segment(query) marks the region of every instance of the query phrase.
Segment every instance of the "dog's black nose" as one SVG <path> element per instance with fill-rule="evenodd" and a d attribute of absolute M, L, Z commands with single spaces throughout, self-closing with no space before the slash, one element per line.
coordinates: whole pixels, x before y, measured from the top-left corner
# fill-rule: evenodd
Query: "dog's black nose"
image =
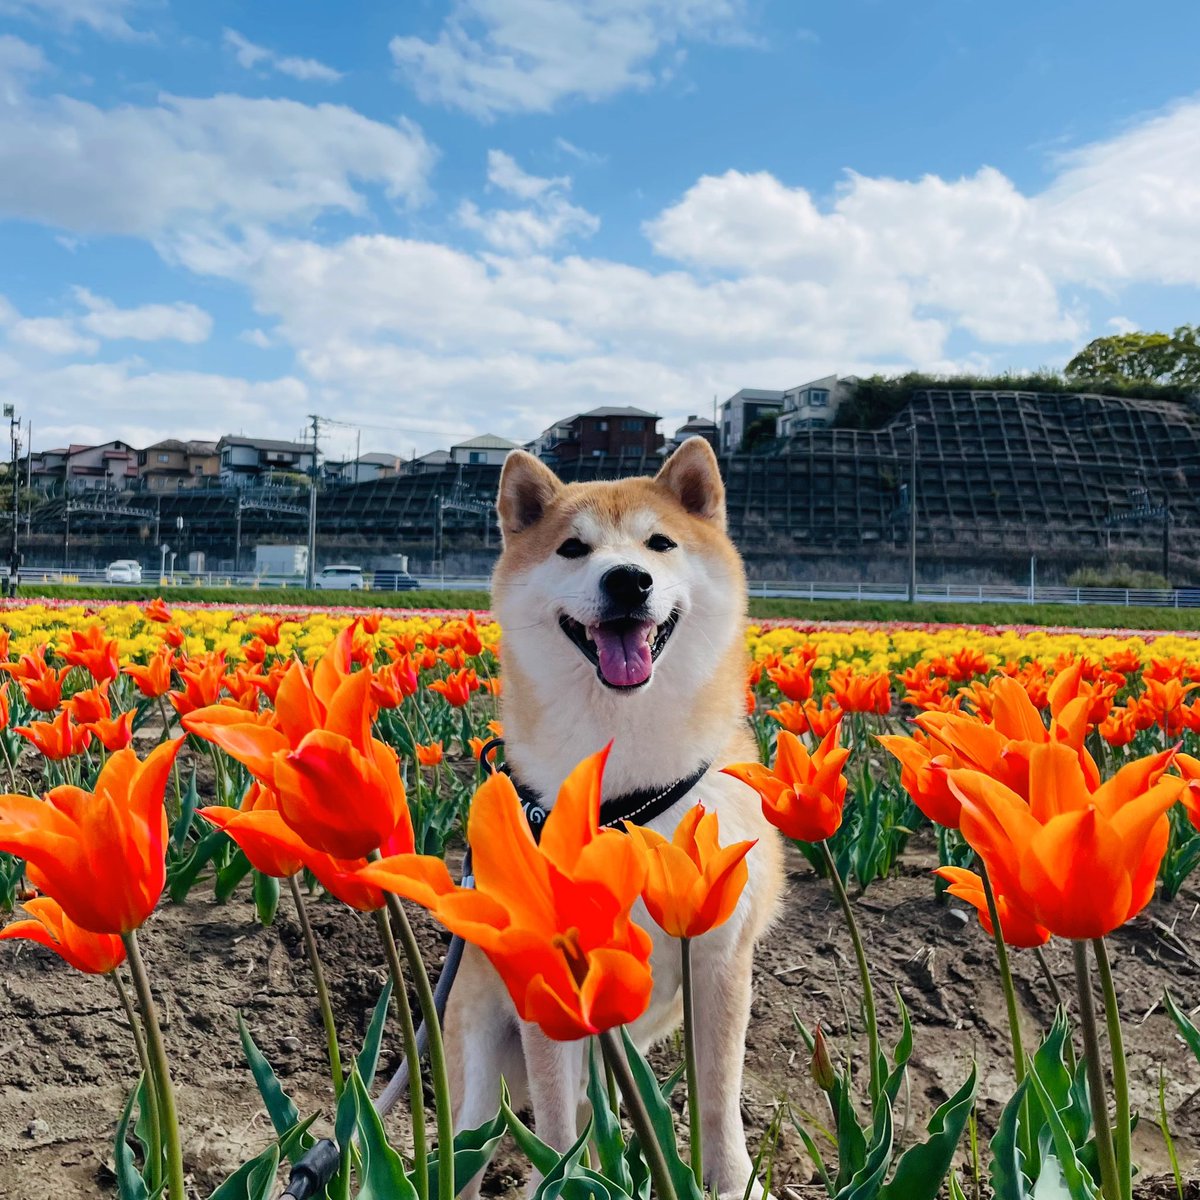
<path fill-rule="evenodd" d="M 651 575 L 637 566 L 621 566 L 612 568 L 605 573 L 601 580 L 601 585 L 606 595 L 616 604 L 627 610 L 632 611 L 642 606 L 649 597 L 653 584 Z"/>

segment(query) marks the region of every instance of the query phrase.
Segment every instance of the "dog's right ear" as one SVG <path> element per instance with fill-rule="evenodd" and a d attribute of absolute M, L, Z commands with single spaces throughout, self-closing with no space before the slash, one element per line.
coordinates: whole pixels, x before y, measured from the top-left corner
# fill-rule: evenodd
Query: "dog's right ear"
<path fill-rule="evenodd" d="M 502 533 L 507 536 L 521 532 L 540 520 L 548 506 L 564 485 L 539 459 L 524 451 L 514 450 L 507 456 L 501 473 L 497 503 Z"/>

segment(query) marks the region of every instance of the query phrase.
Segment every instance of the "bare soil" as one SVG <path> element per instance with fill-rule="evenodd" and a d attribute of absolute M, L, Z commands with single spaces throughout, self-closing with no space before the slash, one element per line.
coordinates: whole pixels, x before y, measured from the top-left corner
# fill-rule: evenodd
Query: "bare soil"
<path fill-rule="evenodd" d="M 332 1111 L 332 1090 L 322 1073 L 323 1039 L 298 927 L 285 894 L 274 926 L 258 927 L 246 885 L 223 907 L 201 888 L 182 906 L 163 905 L 141 937 L 162 1006 L 184 1128 L 185 1158 L 197 1195 L 206 1195 L 231 1169 L 267 1145 L 271 1130 L 239 1048 L 235 1015 L 240 1011 L 303 1113 Z M 0 943 L 0 1195 L 6 1200 L 77 1200 L 114 1195 L 112 1140 L 117 1116 L 135 1074 L 129 1037 L 114 991 L 106 981 L 76 974 L 38 946 Z M 1012 1087 L 1006 1020 L 990 944 L 973 917 L 934 901 L 930 852 L 919 841 L 910 848 L 897 876 L 874 886 L 856 902 L 880 998 L 885 1042 L 893 1045 L 900 1028 L 893 990 L 898 988 L 913 1016 L 916 1044 L 898 1122 L 913 1130 L 964 1080 L 974 1057 L 980 1069 L 979 1120 L 986 1137 Z M 846 1011 L 854 1011 L 855 977 L 848 939 L 826 885 L 794 854 L 785 911 L 757 957 L 755 1000 L 747 1045 L 744 1108 L 753 1153 L 782 1098 L 802 1113 L 823 1115 L 824 1099 L 809 1078 L 807 1056 L 792 1023 L 793 1010 L 809 1027 L 820 1021 L 836 1049 L 845 1045 Z M 1110 940 L 1123 1007 L 1134 1101 L 1144 1116 L 1135 1134 L 1135 1156 L 1146 1172 L 1137 1192 L 1144 1198 L 1176 1195 L 1157 1124 L 1158 1070 L 1164 1071 L 1168 1113 L 1189 1196 L 1200 1200 L 1200 1070 L 1160 1005 L 1165 985 L 1189 1011 L 1200 1003 L 1200 893 L 1192 887 L 1170 904 L 1158 903 Z M 345 1046 L 358 1047 L 385 976 L 371 921 L 327 900 L 312 906 Z M 1014 958 L 1028 1043 L 1053 1017 L 1053 1000 L 1030 952 L 1018 952 Z M 814 1172 L 786 1120 L 775 1159 L 775 1193 L 815 1197 Z M 526 1167 L 515 1152 L 502 1149 L 485 1180 L 488 1194 L 518 1195 Z M 1048 959 L 1064 993 L 1073 988 L 1069 947 L 1050 946 Z M 439 966 L 445 938 L 418 913 L 415 918 L 431 964 Z M 677 1062 L 678 1049 L 668 1044 L 654 1055 L 661 1073 Z M 381 1074 L 396 1066 L 395 1028 L 385 1042 Z M 394 1117 L 396 1142 L 407 1144 L 404 1116 Z"/>

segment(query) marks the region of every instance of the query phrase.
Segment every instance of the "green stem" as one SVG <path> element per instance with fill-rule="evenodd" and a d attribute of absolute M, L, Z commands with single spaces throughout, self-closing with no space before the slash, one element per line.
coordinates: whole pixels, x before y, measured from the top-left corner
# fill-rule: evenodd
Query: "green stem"
<path fill-rule="evenodd" d="M 978 865 L 993 931 L 993 936 L 1006 1006 L 1016 1081 L 1019 1087 L 1025 1077 L 1025 1063 L 1017 1002 L 1008 953 L 1000 922 L 994 893 L 986 867 L 980 859 Z"/>
<path fill-rule="evenodd" d="M 684 1045 L 690 1140 L 690 1162 L 697 1186 L 702 1194 L 704 1189 L 703 1174 L 702 1129 L 695 1045 L 690 939 L 685 937 L 680 939 L 681 953 Z"/>
<path fill-rule="evenodd" d="M 428 1151 L 420 1065 L 415 1029 L 403 969 L 390 924 L 387 909 L 379 909 L 374 915 L 393 984 L 393 992 L 401 1018 L 402 1039 L 409 1068 L 409 1086 L 413 1144 L 414 1184 L 421 1200 L 428 1200 Z M 438 1174 L 445 1174 L 454 1177 L 451 1171 Z"/>
<path fill-rule="evenodd" d="M 830 881 L 847 923 L 857 962 L 863 994 L 863 1005 L 867 1026 L 870 1084 L 870 1094 L 873 1101 L 877 1099 L 882 1089 L 880 1066 L 881 1055 L 880 1051 L 875 999 L 865 952 L 855 917 L 827 840 L 819 843 L 823 853 Z"/>
<path fill-rule="evenodd" d="M 167 1163 L 167 1190 L 165 1194 L 168 1200 L 186 1200 L 182 1152 L 175 1098 L 165 1046 L 149 981 L 140 953 L 136 931 L 130 931 L 122 936 L 146 1034 L 148 1052 L 161 1108 Z"/>
<path fill-rule="evenodd" d="M 162 1182 L 162 1138 L 160 1102 L 153 1069 L 144 1035 L 137 1014 L 133 999 L 117 971 L 113 970 L 109 975 L 119 996 L 133 1038 L 143 1077 L 146 1114 L 150 1127 L 151 1144 L 147 1164 L 151 1192 Z"/>
<path fill-rule="evenodd" d="M 325 1033 L 327 1050 L 335 1095 L 339 1100 L 344 1089 L 344 1079 L 333 1011 L 316 940 L 296 875 L 288 876 L 288 885 L 296 910 L 317 992 L 318 1002 Z"/>
<path fill-rule="evenodd" d="M 1126 1058 L 1116 992 L 1106 945 L 1103 937 L 1091 941 L 1103 993 L 1110 1052 L 1112 1057 L 1112 1070 L 1115 1099 L 1115 1155 L 1122 1200 L 1132 1200 L 1131 1120 Z"/>
<path fill-rule="evenodd" d="M 414 932 L 399 898 L 391 893 L 385 893 L 388 911 L 400 934 L 400 939 L 413 977 L 424 1024 L 427 1032 L 431 1079 L 434 1093 L 439 1154 L 452 1164 L 454 1136 L 453 1117 L 443 1039 L 432 988 Z M 452 1169 L 439 1170 L 439 1200 L 454 1200 L 454 1173 Z M 419 1061 L 414 1058 L 410 1060 L 410 1074 L 420 1079 Z"/>
<path fill-rule="evenodd" d="M 1073 941 L 1073 947 L 1076 981 L 1079 997 L 1085 1061 L 1093 1120 L 1094 1134 L 1101 1175 L 1101 1193 L 1104 1200 L 1119 1200 L 1123 1193 L 1120 1185 L 1108 1113 L 1093 997 L 1086 941 Z"/>
<path fill-rule="evenodd" d="M 615 1032 L 611 1029 L 600 1033 L 599 1039 L 606 1064 L 617 1079 L 632 1125 L 644 1154 L 652 1180 L 651 1194 L 658 1200 L 678 1200 L 662 1149 Z"/>
<path fill-rule="evenodd" d="M 6 741 L 2 733 L 0 733 L 0 750 L 2 750 L 7 769 L 11 791 L 15 793 L 19 791 L 15 770 L 14 762 L 9 752 Z"/>

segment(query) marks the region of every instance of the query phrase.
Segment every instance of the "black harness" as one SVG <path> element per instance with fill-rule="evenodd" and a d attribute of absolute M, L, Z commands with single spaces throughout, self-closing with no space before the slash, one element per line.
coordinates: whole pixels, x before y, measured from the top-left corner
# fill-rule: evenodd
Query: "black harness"
<path fill-rule="evenodd" d="M 624 831 L 624 822 L 629 821 L 643 826 L 664 813 L 691 791 L 709 770 L 712 762 L 706 761 L 690 774 L 661 789 L 648 788 L 626 793 L 602 802 L 599 817 L 599 827 Z M 507 774 L 514 785 L 526 819 L 535 841 L 539 841 L 549 810 L 542 803 L 540 793 L 514 776 L 507 763 L 495 763 L 494 753 L 505 744 L 502 738 L 495 738 L 484 744 L 480 752 L 480 761 L 489 772 Z"/>

